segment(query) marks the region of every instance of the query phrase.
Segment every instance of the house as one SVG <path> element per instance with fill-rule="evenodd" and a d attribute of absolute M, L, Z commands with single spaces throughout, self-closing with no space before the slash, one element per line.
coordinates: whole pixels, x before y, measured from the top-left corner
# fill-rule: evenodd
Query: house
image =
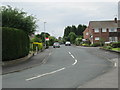
<path fill-rule="evenodd" d="M 120 21 L 116 22 L 113 20 L 109 21 L 90 21 L 88 26 L 83 33 L 84 37 L 84 39 L 88 40 L 92 43 L 91 44 L 102 41 L 105 42 L 115 42 L 120 41 L 120 27 L 118 27 L 118 22 Z"/>

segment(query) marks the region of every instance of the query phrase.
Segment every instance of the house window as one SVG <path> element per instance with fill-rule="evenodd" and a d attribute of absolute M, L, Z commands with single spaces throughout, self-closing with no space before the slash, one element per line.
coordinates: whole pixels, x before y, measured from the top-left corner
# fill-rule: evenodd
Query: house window
<path fill-rule="evenodd" d="M 106 29 L 102 29 L 102 32 L 107 32 L 107 30 Z"/>
<path fill-rule="evenodd" d="M 85 34 L 88 35 L 88 32 Z"/>
<path fill-rule="evenodd" d="M 118 41 L 118 37 L 109 37 L 109 41 L 112 42 L 117 42 Z"/>
<path fill-rule="evenodd" d="M 111 32 L 117 32 L 117 29 L 113 28 L 112 28 L 108 31 Z"/>
<path fill-rule="evenodd" d="M 99 29 L 94 29 L 95 32 L 99 32 Z"/>
<path fill-rule="evenodd" d="M 95 40 L 99 40 L 99 37 L 95 37 Z"/>

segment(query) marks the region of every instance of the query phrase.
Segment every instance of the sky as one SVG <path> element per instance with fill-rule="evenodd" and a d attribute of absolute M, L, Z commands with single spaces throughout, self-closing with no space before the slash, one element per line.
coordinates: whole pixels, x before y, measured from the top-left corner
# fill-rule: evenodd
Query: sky
<path fill-rule="evenodd" d="M 50 34 L 51 36 L 60 37 L 60 36 L 62 37 L 64 33 L 64 29 L 66 26 L 70 26 L 74 25 L 78 26 L 80 24 L 84 25 L 83 24 L 88 26 L 90 20 L 91 21 L 109 20 L 113 20 L 113 19 L 118 16 L 118 1 L 116 0 L 102 1 L 102 0 L 100 1 L 96 0 L 98 1 L 93 0 L 88 2 L 87 0 L 80 1 L 76 0 L 72 1 L 74 0 L 67 1 L 67 0 L 62 1 L 64 0 L 59 1 L 59 0 L 54 1 L 54 0 L 51 2 L 48 0 L 41 1 L 31 0 L 25 2 L 25 0 L 18 1 L 12 0 L 5 0 L 1 2 L 3 6 L 4 5 L 9 5 L 13 7 L 15 7 L 19 9 L 24 9 L 22 10 L 28 13 L 28 15 L 32 15 L 36 17 L 37 19 L 37 24 L 38 26 L 36 34 L 38 34 L 44 31 L 44 22 L 46 22 L 45 25 L 45 32 L 51 33 Z"/>

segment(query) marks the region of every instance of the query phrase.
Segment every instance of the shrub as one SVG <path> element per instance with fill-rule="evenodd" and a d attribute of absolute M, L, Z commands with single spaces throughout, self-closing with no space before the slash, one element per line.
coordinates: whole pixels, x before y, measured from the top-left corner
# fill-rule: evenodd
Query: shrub
<path fill-rule="evenodd" d="M 90 45 L 88 44 L 82 44 L 82 46 L 84 46 L 88 47 Z"/>
<path fill-rule="evenodd" d="M 114 48 L 120 48 L 120 42 L 114 42 L 110 45 Z"/>
<path fill-rule="evenodd" d="M 24 31 L 20 30 L 14 28 L 2 27 L 2 60 L 5 61 L 17 59 L 25 56 L 28 55 L 29 51 L 29 45 L 30 41 L 28 36 Z"/>
<path fill-rule="evenodd" d="M 105 46 L 102 48 L 108 49 L 112 49 L 112 47 L 110 46 Z"/>
<path fill-rule="evenodd" d="M 43 49 L 43 43 L 34 42 L 33 45 L 33 51 L 36 51 L 36 46 L 38 50 L 38 51 Z M 35 43 L 36 43 L 36 44 L 35 45 Z"/>
<path fill-rule="evenodd" d="M 95 44 L 91 44 L 90 46 L 95 47 L 102 45 L 99 43 L 93 43 Z"/>

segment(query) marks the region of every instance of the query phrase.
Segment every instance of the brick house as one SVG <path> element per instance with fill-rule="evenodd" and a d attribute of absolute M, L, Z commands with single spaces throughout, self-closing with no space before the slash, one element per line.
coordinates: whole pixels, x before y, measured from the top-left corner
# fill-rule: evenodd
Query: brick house
<path fill-rule="evenodd" d="M 84 37 L 84 39 L 89 40 L 92 44 L 100 41 L 109 42 L 115 42 L 120 41 L 120 28 L 118 26 L 118 22 L 112 21 L 113 20 L 109 21 L 90 21 L 88 26 L 83 33 Z"/>

